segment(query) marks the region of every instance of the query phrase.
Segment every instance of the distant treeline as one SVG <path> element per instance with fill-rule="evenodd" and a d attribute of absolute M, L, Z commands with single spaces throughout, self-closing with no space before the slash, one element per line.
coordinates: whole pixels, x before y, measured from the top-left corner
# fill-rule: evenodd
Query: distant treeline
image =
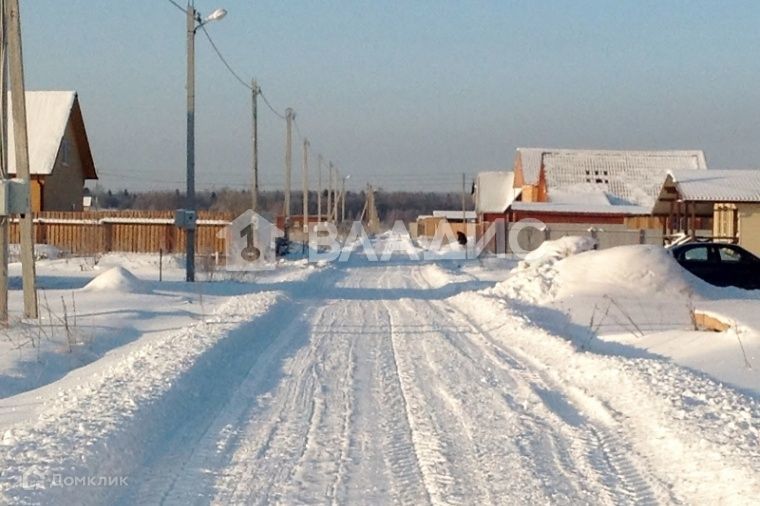
<path fill-rule="evenodd" d="M 392 224 L 395 220 L 414 221 L 419 214 L 430 214 L 434 210 L 461 210 L 461 194 L 428 192 L 388 192 L 381 190 L 375 190 L 375 201 L 381 221 L 386 224 Z M 124 190 L 117 191 L 107 190 L 99 187 L 88 192 L 93 198 L 92 209 L 100 209 L 171 210 L 181 208 L 185 205 L 185 193 L 178 191 L 144 191 L 140 192 Z M 197 209 L 205 210 L 240 214 L 251 206 L 251 194 L 248 190 L 220 189 L 211 191 L 200 191 L 196 193 Z M 272 217 L 282 213 L 284 196 L 283 191 L 264 191 L 259 196 L 259 209 L 262 214 Z M 366 195 L 364 191 L 358 192 L 346 191 L 346 220 L 354 220 L 359 218 L 364 207 Z M 294 191 L 291 197 L 291 214 L 302 214 L 302 194 Z M 317 192 L 312 192 L 309 197 L 309 214 L 316 214 L 317 206 Z M 326 191 L 323 195 L 323 210 L 326 206 Z"/>

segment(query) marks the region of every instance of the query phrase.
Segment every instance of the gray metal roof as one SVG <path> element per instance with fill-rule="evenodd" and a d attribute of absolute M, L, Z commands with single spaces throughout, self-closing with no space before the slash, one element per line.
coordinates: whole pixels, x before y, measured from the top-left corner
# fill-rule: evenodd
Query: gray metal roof
<path fill-rule="evenodd" d="M 701 171 L 679 170 L 672 170 L 668 172 L 669 178 L 675 185 L 681 198 L 690 201 L 730 202 L 760 202 L 760 170 L 711 170 Z"/>

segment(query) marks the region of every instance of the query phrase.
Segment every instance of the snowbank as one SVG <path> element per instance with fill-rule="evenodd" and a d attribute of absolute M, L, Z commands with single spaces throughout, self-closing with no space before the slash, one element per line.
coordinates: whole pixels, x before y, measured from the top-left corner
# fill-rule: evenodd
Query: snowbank
<path fill-rule="evenodd" d="M 701 283 L 677 264 L 673 258 L 662 247 L 647 245 L 624 246 L 570 256 L 555 265 L 557 290 L 557 297 L 569 297 L 574 295 L 591 293 L 626 294 L 688 294 L 693 290 L 692 285 Z"/>
<path fill-rule="evenodd" d="M 547 241 L 527 257 L 513 276 L 495 286 L 490 294 L 519 299 L 529 302 L 548 302 L 553 300 L 591 294 L 602 295 L 661 294 L 665 293 L 691 296 L 694 285 L 704 284 L 681 268 L 663 248 L 649 245 L 624 246 L 597 251 L 587 251 L 595 245 L 593 239 L 584 237 L 565 237 L 555 241 Z"/>
<path fill-rule="evenodd" d="M 485 294 L 521 300 L 533 303 L 553 299 L 555 294 L 557 285 L 555 265 L 558 261 L 575 254 L 593 249 L 596 244 L 595 240 L 589 237 L 567 236 L 556 240 L 543 242 L 537 249 L 527 255 L 524 261 L 520 262 L 513 275 L 496 285 L 491 289 L 486 290 Z"/>
<path fill-rule="evenodd" d="M 118 266 L 110 269 L 100 274 L 87 284 L 82 290 L 87 291 L 117 291 L 127 293 L 137 293 L 143 290 L 144 286 L 143 282 L 126 269 L 122 267 Z"/>
<path fill-rule="evenodd" d="M 611 342 L 623 344 L 631 348 L 615 348 L 614 352 L 635 355 L 644 351 L 667 357 L 682 365 L 702 371 L 719 380 L 756 392 L 760 391 L 760 319 L 755 316 L 760 308 L 760 294 L 733 288 L 720 288 L 709 285 L 680 267 L 664 248 L 648 245 L 624 246 L 602 250 L 571 254 L 581 245 L 569 239 L 566 248 L 554 240 L 545 247 L 545 254 L 535 263 L 525 262 L 508 278 L 482 294 L 527 303 L 525 309 L 530 319 L 552 331 L 568 337 L 588 341 L 589 348 L 610 353 Z M 697 331 L 693 311 L 703 311 L 720 315 L 722 320 L 733 323 L 730 331 L 719 333 Z"/>
<path fill-rule="evenodd" d="M 596 247 L 597 243 L 594 238 L 587 236 L 567 236 L 555 240 L 545 241 L 535 250 L 527 254 L 525 258 L 525 262 L 530 265 L 535 265 L 543 263 L 552 262 L 586 251 L 592 250 Z"/>

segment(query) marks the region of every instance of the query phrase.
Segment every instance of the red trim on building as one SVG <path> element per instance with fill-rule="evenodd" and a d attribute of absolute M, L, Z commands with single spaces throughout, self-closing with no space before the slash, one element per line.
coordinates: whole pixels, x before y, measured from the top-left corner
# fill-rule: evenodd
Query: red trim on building
<path fill-rule="evenodd" d="M 620 214 L 594 213 L 569 213 L 526 211 L 509 211 L 509 213 L 486 213 L 481 216 L 484 222 L 492 222 L 500 219 L 514 222 L 529 218 L 538 220 L 547 223 L 579 223 L 602 224 L 625 224 L 625 218 L 630 215 Z"/>

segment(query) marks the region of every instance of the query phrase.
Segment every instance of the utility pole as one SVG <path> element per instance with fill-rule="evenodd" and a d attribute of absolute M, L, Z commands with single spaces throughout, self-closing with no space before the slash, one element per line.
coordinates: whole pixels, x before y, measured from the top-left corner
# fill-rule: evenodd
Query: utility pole
<path fill-rule="evenodd" d="M 309 217 L 308 206 L 308 155 L 309 143 L 308 139 L 304 139 L 303 143 L 302 166 L 302 175 L 303 197 L 302 208 L 303 218 L 303 240 L 305 241 L 309 231 L 309 225 L 308 221 Z"/>
<path fill-rule="evenodd" d="M 467 241 L 466 243 L 467 235 L 466 207 L 465 186 L 466 188 L 466 175 L 464 172 L 462 175 L 462 217 L 463 231 L 465 238 L 465 242 L 464 246 L 465 250 L 465 259 L 467 259 Z"/>
<path fill-rule="evenodd" d="M 322 217 L 322 172 L 323 158 L 320 153 L 318 156 L 318 182 L 317 205 L 317 223 L 321 223 Z"/>
<path fill-rule="evenodd" d="M 9 3 L 7 12 L 8 22 L 8 50 L 12 108 L 14 131 L 16 167 L 16 176 L 21 179 L 27 184 L 28 190 L 31 194 L 27 129 L 21 31 L 19 5 L 19 0 L 5 0 Z M 24 297 L 24 313 L 26 318 L 37 318 L 38 314 L 35 280 L 33 222 L 31 209 L 27 206 L 27 212 L 20 216 L 22 269 L 22 281 Z"/>
<path fill-rule="evenodd" d="M 327 200 L 327 204 L 326 215 L 327 213 L 326 221 L 329 223 L 331 220 L 332 211 L 333 189 L 333 174 L 334 168 L 333 163 L 331 160 L 329 163 L 328 186 Z"/>
<path fill-rule="evenodd" d="M 334 223 L 338 223 L 338 216 L 340 196 L 338 185 L 340 180 L 340 171 L 335 167 L 334 172 L 335 181 L 334 179 L 333 209 L 331 211 Z"/>
<path fill-rule="evenodd" d="M 255 79 L 252 79 L 251 83 L 252 99 L 252 165 L 253 175 L 251 193 L 252 191 L 252 211 L 257 213 L 258 207 L 259 180 L 258 177 L 258 142 L 257 119 L 257 98 L 260 92 L 260 90 Z"/>
<path fill-rule="evenodd" d="M 6 179 L 8 170 L 7 141 L 7 104 L 8 100 L 7 87 L 7 49 L 6 14 L 6 0 L 0 0 L 0 179 Z M 0 217 L 0 324 L 7 324 L 9 320 L 8 315 L 8 264 L 9 222 L 8 217 Z"/>
<path fill-rule="evenodd" d="M 291 184 L 292 162 L 292 122 L 295 117 L 295 113 L 292 108 L 286 108 L 286 141 L 285 164 L 285 183 L 284 206 L 284 217 L 286 231 L 289 226 L 289 223 L 291 212 L 290 200 L 291 196 Z"/>
<path fill-rule="evenodd" d="M 345 183 L 348 176 L 344 176 L 342 179 L 341 186 L 341 223 L 345 222 L 346 209 L 345 208 L 345 200 L 346 196 L 345 191 Z"/>
<path fill-rule="evenodd" d="M 367 189 L 367 195 L 365 204 L 365 208 L 367 212 L 367 216 L 368 230 L 370 234 L 377 234 L 379 230 L 379 219 L 375 201 L 374 188 L 368 184 Z"/>
<path fill-rule="evenodd" d="M 195 196 L 195 140 L 194 136 L 195 92 L 195 47 L 196 11 L 194 7 L 194 2 L 188 2 L 186 18 L 187 38 L 187 71 L 186 82 L 187 98 L 186 155 L 186 209 L 194 212 L 196 207 Z M 185 227 L 186 247 L 186 281 L 195 282 L 195 230 L 193 224 Z"/>

